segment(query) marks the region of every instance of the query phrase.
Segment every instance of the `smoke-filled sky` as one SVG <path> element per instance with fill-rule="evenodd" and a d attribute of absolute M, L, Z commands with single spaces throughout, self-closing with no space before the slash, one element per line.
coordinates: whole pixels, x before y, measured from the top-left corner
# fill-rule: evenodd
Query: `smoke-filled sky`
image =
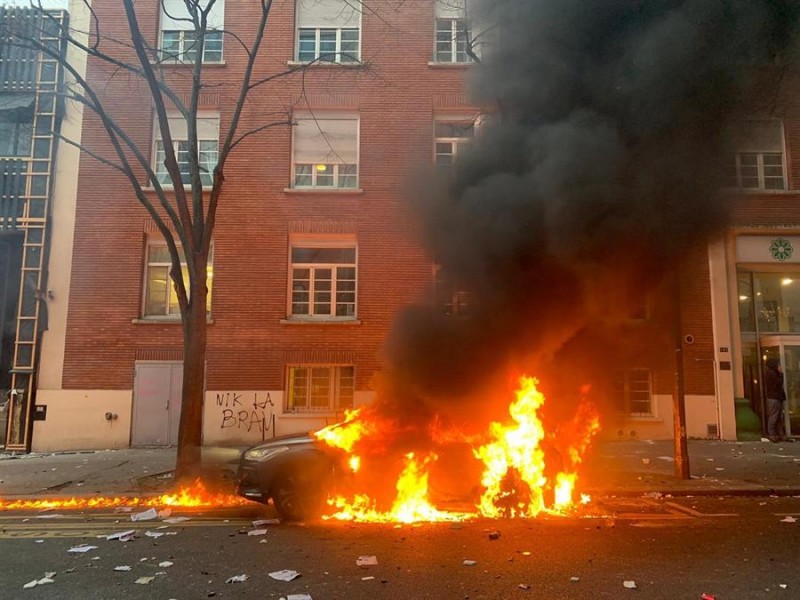
<path fill-rule="evenodd" d="M 459 160 L 452 178 L 432 177 L 417 194 L 422 236 L 431 256 L 475 298 L 471 320 L 449 318 L 422 306 L 405 311 L 396 322 L 388 347 L 388 360 L 409 404 L 419 402 L 414 392 L 453 397 L 486 382 L 486 378 L 513 364 L 542 364 L 584 331 L 593 314 L 590 299 L 609 287 L 654 285 L 688 245 L 726 223 L 714 176 L 722 127 L 741 105 L 753 69 L 770 63 L 796 33 L 797 1 L 790 0 L 475 0 L 476 21 L 484 28 L 481 64 L 473 68 L 472 93 L 474 102 L 495 114 Z"/>

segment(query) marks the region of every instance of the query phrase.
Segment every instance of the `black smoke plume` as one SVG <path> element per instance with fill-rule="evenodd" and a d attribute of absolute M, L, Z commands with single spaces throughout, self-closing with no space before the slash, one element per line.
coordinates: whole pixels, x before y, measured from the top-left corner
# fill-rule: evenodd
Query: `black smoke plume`
<path fill-rule="evenodd" d="M 716 176 L 723 127 L 745 105 L 754 75 L 774 66 L 797 35 L 798 2 L 787 0 L 475 0 L 475 44 L 481 46 L 481 63 L 473 66 L 472 91 L 474 102 L 492 114 L 449 174 L 427 177 L 415 193 L 423 240 L 431 256 L 460 287 L 470 292 L 470 318 L 452 318 L 429 306 L 417 306 L 403 312 L 396 321 L 386 349 L 391 372 L 383 402 L 405 415 L 438 412 L 449 398 L 457 399 L 491 386 L 510 366 L 543 367 L 588 336 L 601 354 L 616 343 L 591 327 L 596 302 L 609 290 L 627 286 L 644 290 L 658 284 L 687 247 L 726 224 Z M 557 366 L 569 373 L 569 362 Z"/>

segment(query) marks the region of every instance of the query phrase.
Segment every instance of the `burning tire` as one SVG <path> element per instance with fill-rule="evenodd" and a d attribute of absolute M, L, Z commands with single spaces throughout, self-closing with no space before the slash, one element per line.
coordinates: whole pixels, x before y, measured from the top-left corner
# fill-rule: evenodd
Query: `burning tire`
<path fill-rule="evenodd" d="M 317 466 L 311 469 L 303 468 L 308 465 L 296 465 L 292 470 L 287 469 L 278 474 L 272 484 L 270 494 L 274 507 L 284 521 L 299 521 L 317 518 L 322 514 L 330 482 L 330 476 Z"/>

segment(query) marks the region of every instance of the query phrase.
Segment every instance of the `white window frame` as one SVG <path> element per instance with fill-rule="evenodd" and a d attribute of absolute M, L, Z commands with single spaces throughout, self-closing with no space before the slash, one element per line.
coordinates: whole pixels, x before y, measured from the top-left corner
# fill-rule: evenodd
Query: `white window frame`
<path fill-rule="evenodd" d="M 298 27 L 296 31 L 296 61 L 307 65 L 312 62 L 321 63 L 358 64 L 361 62 L 361 31 L 360 27 L 341 27 L 337 28 L 331 27 Z M 301 56 L 301 33 L 314 31 L 314 47 L 313 56 L 310 60 Z M 321 50 L 322 40 L 322 31 L 334 31 L 336 36 L 335 45 L 334 53 L 325 52 L 324 55 Z M 354 52 L 342 50 L 343 44 L 342 35 L 344 31 L 354 31 L 358 34 L 355 41 L 358 49 Z M 348 40 L 344 43 L 352 44 L 353 40 Z"/>
<path fill-rule="evenodd" d="M 320 113 L 316 115 L 304 114 L 296 116 L 297 121 L 312 121 L 322 135 L 326 135 L 323 127 L 325 122 L 331 120 L 355 121 L 355 163 L 346 163 L 335 159 L 339 158 L 335 151 L 331 148 L 331 154 L 323 161 L 311 163 L 297 161 L 297 127 L 293 127 L 292 136 L 292 153 L 291 188 L 299 190 L 314 190 L 349 191 L 358 190 L 360 183 L 360 116 L 352 114 L 328 114 Z M 320 178 L 323 174 L 332 176 L 331 185 L 320 185 Z M 299 183 L 299 176 L 310 177 L 310 184 Z M 310 170 L 310 173 L 301 173 L 299 167 L 305 170 Z M 353 172 L 343 173 L 342 166 Z M 341 185 L 346 182 L 352 181 L 352 185 Z"/>
<path fill-rule="evenodd" d="M 728 181 L 724 181 L 723 188 L 740 191 L 763 192 L 781 192 L 787 190 L 788 180 L 788 172 L 786 158 L 786 134 L 783 122 L 769 117 L 761 118 L 755 115 L 747 119 L 731 122 L 725 132 L 726 136 L 725 143 L 729 151 L 725 155 L 724 169 L 735 169 L 735 187 L 728 186 Z M 758 181 L 757 186 L 743 185 L 744 179 L 750 179 L 753 175 L 743 175 L 743 169 L 755 169 Z M 780 140 L 777 144 L 770 142 L 770 128 L 779 130 Z M 766 156 L 778 156 L 780 164 L 765 165 Z M 744 156 L 756 157 L 756 165 L 742 165 Z M 767 169 L 772 169 L 780 167 L 780 176 L 767 175 Z M 780 179 L 780 187 L 767 187 L 767 181 L 775 181 Z M 723 176 L 728 180 L 728 172 Z M 760 129 L 765 132 L 759 134 Z"/>
<path fill-rule="evenodd" d="M 292 320 L 317 321 L 356 321 L 358 317 L 358 246 L 354 237 L 344 236 L 304 237 L 290 239 L 289 252 L 287 303 L 287 319 Z M 293 252 L 295 248 L 300 249 L 307 248 L 353 250 L 354 258 L 352 263 L 293 262 Z M 308 282 L 308 313 L 294 313 L 294 304 L 304 304 L 307 302 L 296 302 L 297 295 L 307 290 L 297 289 L 297 282 Z M 337 286 L 341 282 L 337 272 L 341 268 L 350 268 L 354 269 L 353 290 L 339 290 Z M 324 293 L 329 291 L 329 313 L 316 313 L 315 293 Z M 331 269 L 330 290 L 317 290 L 318 284 L 326 280 L 315 278 L 316 271 Z M 338 304 L 347 305 L 352 304 L 352 315 L 336 315 Z M 339 302 L 337 298 L 338 293 L 352 293 L 352 302 Z M 296 278 L 295 269 L 309 269 L 308 279 Z"/>
<path fill-rule="evenodd" d="M 465 17 L 436 16 L 434 23 L 434 49 L 433 62 L 440 64 L 469 64 L 473 62 L 473 58 L 469 55 L 469 45 L 471 41 L 471 22 Z M 458 47 L 461 42 L 459 39 L 459 25 L 463 26 L 464 44 L 463 58 L 459 56 L 459 51 Z M 443 52 L 439 46 L 440 43 L 449 43 L 449 49 L 444 51 L 448 55 L 443 58 L 439 55 Z M 440 40 L 440 34 L 446 31 L 449 32 L 450 40 Z M 447 23 L 448 29 L 446 30 L 441 26 Z"/>
<path fill-rule="evenodd" d="M 215 155 L 216 157 L 209 171 L 200 173 L 203 189 L 210 189 L 213 184 L 213 170 L 217 163 L 219 150 L 219 113 L 198 113 L 197 120 L 216 121 L 216 138 L 212 140 L 211 136 L 200 137 L 200 131 L 198 126 L 198 153 L 202 155 L 203 153 Z M 169 174 L 162 160 L 159 160 L 161 151 L 160 147 L 162 143 L 161 132 L 157 117 L 154 117 L 153 129 L 154 129 L 152 152 L 152 169 L 163 188 L 170 189 L 174 186 L 169 177 Z M 176 131 L 175 127 L 171 126 L 171 132 L 174 152 L 180 169 L 179 151 L 181 142 L 188 145 L 188 135 L 183 135 L 183 131 Z M 204 144 L 209 145 L 213 143 L 215 150 L 203 149 Z M 177 119 L 178 115 L 168 114 L 170 120 Z M 184 187 L 190 187 L 190 182 L 184 182 Z M 186 177 L 190 175 L 187 168 Z"/>
<path fill-rule="evenodd" d="M 357 4 L 346 0 L 295 0 L 295 61 L 304 64 L 312 63 L 321 64 L 360 64 L 362 52 L 362 16 L 363 8 L 359 9 Z M 302 57 L 300 45 L 301 31 L 314 33 L 314 53 L 312 58 Z M 335 47 L 333 52 L 325 52 L 323 57 L 321 50 L 323 32 L 335 32 Z M 342 40 L 343 31 L 355 31 L 357 48 L 355 52 L 342 49 L 345 44 L 352 44 L 354 40 Z"/>
<path fill-rule="evenodd" d="M 141 314 L 143 319 L 152 320 L 180 320 L 180 311 L 177 305 L 177 295 L 170 274 L 172 266 L 171 259 L 163 262 L 151 260 L 151 248 L 159 248 L 168 252 L 167 242 L 161 239 L 148 239 L 145 248 L 143 282 L 142 289 Z M 166 269 L 166 287 L 163 308 L 164 312 L 148 313 L 148 303 L 150 287 L 150 276 L 151 268 Z M 209 252 L 207 278 L 208 295 L 207 300 L 207 315 L 211 314 L 213 283 L 213 268 L 214 248 L 212 243 Z M 188 267 L 185 255 L 180 244 L 177 248 L 180 256 L 185 285 L 188 285 Z M 175 312 L 170 311 L 173 299 L 175 299 Z"/>
<path fill-rule="evenodd" d="M 351 364 L 309 364 L 302 363 L 286 365 L 286 401 L 284 405 L 284 413 L 295 414 L 295 413 L 312 414 L 335 413 L 353 407 L 355 392 L 355 367 Z M 328 403 L 324 405 L 312 406 L 313 377 L 320 375 L 327 370 Z M 305 396 L 303 405 L 292 404 L 297 399 L 294 384 L 296 371 L 305 370 L 305 375 L 307 379 Z M 342 383 L 350 378 L 349 403 L 347 398 L 342 399 Z M 343 369 L 349 369 L 350 373 L 344 373 Z"/>
<path fill-rule="evenodd" d="M 188 45 L 185 34 L 190 33 L 197 35 L 195 30 L 161 30 L 160 35 L 159 54 L 162 63 L 177 64 L 185 64 L 194 62 L 194 58 L 188 58 L 187 53 L 194 48 Z M 208 64 L 218 64 L 224 62 L 224 46 L 223 41 L 224 37 L 222 31 L 207 31 L 202 50 L 202 62 Z M 215 60 L 209 60 L 207 56 L 209 40 L 209 35 L 216 37 L 219 36 L 219 59 Z M 164 39 L 167 34 L 178 34 L 178 50 L 173 52 L 165 50 L 165 46 Z M 192 44 L 197 43 L 194 40 Z"/>
<path fill-rule="evenodd" d="M 472 119 L 461 117 L 438 117 L 434 120 L 433 155 L 434 165 L 439 168 L 448 168 L 454 164 L 461 149 L 471 142 L 474 139 L 478 125 L 476 119 Z M 436 130 L 439 123 L 444 125 L 451 124 L 466 125 L 471 124 L 473 129 L 472 137 L 460 137 L 438 136 Z M 438 148 L 439 144 L 449 144 L 451 148 L 450 154 L 440 153 Z M 439 156 L 451 156 L 452 158 L 449 165 L 439 163 Z"/>
<path fill-rule="evenodd" d="M 780 191 L 785 191 L 787 182 L 786 177 L 787 172 L 785 156 L 784 152 L 736 152 L 727 154 L 735 159 L 736 179 L 736 185 L 733 189 L 745 191 L 765 191 L 769 192 Z M 756 165 L 758 180 L 758 186 L 747 186 L 743 185 L 743 172 L 742 157 L 746 155 L 754 155 L 756 158 Z M 780 157 L 781 177 L 780 175 L 781 187 L 766 187 L 766 183 L 767 179 L 777 179 L 777 176 L 766 176 L 766 168 L 773 168 L 778 165 L 764 165 L 764 157 L 768 155 Z M 754 165 L 746 165 L 744 168 L 752 167 Z"/>
<path fill-rule="evenodd" d="M 622 383 L 622 392 L 621 404 L 623 408 L 622 412 L 628 419 L 651 419 L 657 417 L 653 391 L 653 374 L 650 368 L 634 368 L 618 369 L 615 374 L 616 383 Z M 647 412 L 640 411 L 636 412 L 632 411 L 632 395 L 637 392 L 646 392 L 648 397 L 649 408 Z M 644 384 L 647 389 L 633 389 L 634 386 Z M 637 374 L 646 376 L 646 381 L 642 378 L 637 379 L 633 377 Z"/>
<path fill-rule="evenodd" d="M 159 26 L 158 48 L 160 60 L 165 63 L 178 64 L 183 64 L 190 62 L 185 59 L 187 39 L 186 41 L 186 33 L 198 34 L 183 0 L 158 0 Z M 207 15 L 206 30 L 206 37 L 210 34 L 219 34 L 219 60 L 210 61 L 206 60 L 206 44 L 204 44 L 202 62 L 211 64 L 224 62 L 224 38 L 225 0 L 217 0 Z M 164 34 L 179 32 L 178 53 L 166 53 L 164 49 Z M 208 5 L 208 0 L 199 0 L 200 9 L 204 9 Z"/>

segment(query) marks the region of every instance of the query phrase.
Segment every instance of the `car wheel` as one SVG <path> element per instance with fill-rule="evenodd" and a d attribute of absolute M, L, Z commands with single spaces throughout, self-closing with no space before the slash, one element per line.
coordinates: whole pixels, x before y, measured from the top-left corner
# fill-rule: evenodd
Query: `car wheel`
<path fill-rule="evenodd" d="M 271 494 L 274 506 L 281 518 L 287 521 L 296 521 L 312 519 L 320 516 L 323 511 L 327 494 L 327 486 L 324 478 L 317 478 L 311 477 L 307 474 L 289 473 L 285 472 L 276 478 L 272 485 Z"/>

